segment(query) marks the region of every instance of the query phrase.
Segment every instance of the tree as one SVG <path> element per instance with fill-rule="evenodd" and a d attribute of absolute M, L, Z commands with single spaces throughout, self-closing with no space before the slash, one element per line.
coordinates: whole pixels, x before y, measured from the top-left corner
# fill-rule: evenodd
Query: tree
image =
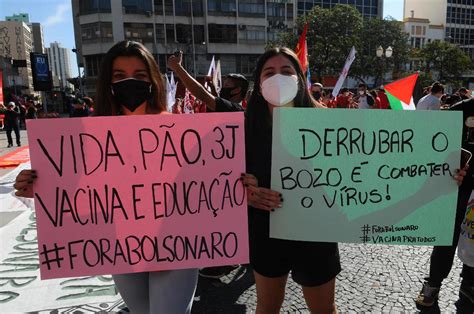
<path fill-rule="evenodd" d="M 297 19 L 298 34 L 291 30 L 281 34 L 276 42 L 272 43 L 271 46 L 283 45 L 294 48 L 305 24 L 309 23 L 307 38 L 310 68 L 312 76 L 320 80 L 322 76 L 331 75 L 338 75 L 343 67 L 347 56 L 352 46 L 356 47 L 357 55 L 350 72 L 351 76 L 355 76 L 360 78 L 370 76 L 382 77 L 384 71 L 394 70 L 396 72 L 400 72 L 408 61 L 408 53 L 407 34 L 403 32 L 401 23 L 392 19 L 363 18 L 359 11 L 352 6 L 346 5 L 337 5 L 331 9 L 323 9 L 318 6 L 313 7 L 313 9 Z M 375 53 L 376 49 L 380 45 L 386 48 L 390 46 L 394 49 L 393 58 L 385 60 L 376 57 Z"/>
<path fill-rule="evenodd" d="M 417 53 L 421 59 L 423 64 L 422 70 L 426 73 L 430 73 L 434 71 L 438 72 L 438 80 L 445 84 L 450 83 L 456 85 L 460 85 L 460 81 L 462 81 L 462 75 L 473 67 L 472 61 L 468 55 L 456 45 L 442 41 L 434 41 L 429 43 Z"/>
<path fill-rule="evenodd" d="M 374 76 L 376 82 L 382 81 L 385 73 L 391 70 L 395 78 L 400 77 L 409 58 L 408 35 L 403 31 L 401 22 L 395 20 L 391 18 L 387 19 L 369 18 L 371 19 L 364 19 L 360 35 L 361 38 L 359 47 L 356 47 L 358 54 L 351 69 L 352 75 L 361 76 Z M 392 57 L 388 58 L 384 56 L 380 57 L 376 57 L 376 49 L 380 46 L 386 49 L 391 46 L 393 50 Z"/>

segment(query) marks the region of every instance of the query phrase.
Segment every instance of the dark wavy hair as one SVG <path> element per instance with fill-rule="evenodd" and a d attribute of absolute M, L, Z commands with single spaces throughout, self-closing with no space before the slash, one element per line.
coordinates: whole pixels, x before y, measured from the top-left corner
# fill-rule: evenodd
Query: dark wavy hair
<path fill-rule="evenodd" d="M 294 101 L 295 107 L 303 107 L 314 108 L 314 101 L 306 86 L 306 79 L 297 57 L 293 51 L 287 48 L 283 47 L 281 48 L 273 48 L 266 51 L 258 60 L 254 75 L 254 87 L 248 103 L 246 119 L 246 151 L 247 171 L 255 175 L 259 181 L 259 186 L 270 188 L 270 181 L 272 145 L 272 121 L 267 102 L 263 97 L 261 91 L 260 75 L 266 62 L 271 58 L 280 55 L 290 60 L 296 72 L 298 79 L 298 91 Z"/>
<path fill-rule="evenodd" d="M 159 113 L 166 110 L 166 94 L 163 77 L 160 72 L 157 64 L 152 55 L 144 45 L 138 42 L 125 40 L 117 43 L 106 53 L 102 60 L 99 74 L 96 86 L 95 116 L 112 116 L 120 113 L 120 109 L 118 105 L 114 103 L 113 97 L 111 92 L 112 76 L 112 69 L 114 60 L 118 57 L 137 57 L 143 61 L 147 69 L 152 87 L 152 96 L 147 104 L 147 113 Z"/>
<path fill-rule="evenodd" d="M 258 59 L 254 75 L 254 87 L 248 103 L 247 112 L 247 132 L 251 137 L 261 135 L 269 131 L 271 132 L 271 126 L 272 122 L 267 102 L 263 97 L 261 91 L 261 87 L 260 77 L 264 65 L 270 58 L 281 55 L 288 59 L 292 64 L 295 69 L 298 79 L 298 92 L 294 100 L 295 107 L 314 107 L 314 101 L 307 88 L 306 79 L 305 75 L 302 70 L 301 66 L 296 55 L 291 49 L 284 47 L 270 48 Z"/>

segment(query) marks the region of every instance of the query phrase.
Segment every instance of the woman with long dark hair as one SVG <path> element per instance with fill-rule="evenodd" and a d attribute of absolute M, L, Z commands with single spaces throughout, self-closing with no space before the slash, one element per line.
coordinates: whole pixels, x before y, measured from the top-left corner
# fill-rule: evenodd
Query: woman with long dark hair
<path fill-rule="evenodd" d="M 288 275 L 291 270 L 293 280 L 302 286 L 304 296 L 309 309 L 313 313 L 329 313 L 336 312 L 335 299 L 335 278 L 341 269 L 337 244 L 282 240 L 269 238 L 269 216 L 282 205 L 281 193 L 270 190 L 272 127 L 272 112 L 275 107 L 301 107 L 314 108 L 314 101 L 306 87 L 306 80 L 295 53 L 287 48 L 274 48 L 267 51 L 259 58 L 255 72 L 254 88 L 248 104 L 246 126 L 247 174 L 243 177 L 248 190 L 249 210 L 250 258 L 255 275 L 257 290 L 257 313 L 279 313 L 285 294 L 285 287 Z"/>
<path fill-rule="evenodd" d="M 130 41 L 122 41 L 113 46 L 103 58 L 97 84 L 95 115 L 102 116 L 156 114 L 166 114 L 166 94 L 162 77 L 152 55 L 141 43 Z M 190 313 L 198 277 L 198 269 L 135 273 L 112 275 L 122 297 L 132 313 Z M 16 196 L 33 197 L 32 183 L 37 176 L 34 170 L 24 170 L 18 175 L 14 186 L 17 190 Z"/>

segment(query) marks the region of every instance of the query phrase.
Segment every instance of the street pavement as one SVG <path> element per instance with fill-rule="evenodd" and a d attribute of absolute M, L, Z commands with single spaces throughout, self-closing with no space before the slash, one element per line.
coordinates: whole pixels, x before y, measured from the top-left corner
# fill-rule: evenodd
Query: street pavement
<path fill-rule="evenodd" d="M 340 244 L 340 253 L 343 269 L 337 279 L 336 294 L 336 302 L 340 312 L 414 312 L 419 311 L 414 302 L 421 286 L 422 281 L 428 270 L 431 247 L 372 245 Z M 251 270 L 247 267 L 241 267 L 219 280 L 200 279 L 194 302 L 193 313 L 249 313 L 255 311 L 256 301 L 255 286 Z M 459 291 L 461 263 L 456 256 L 454 268 L 444 283 L 441 291 L 439 304 L 429 310 L 423 308 L 421 312 L 431 313 L 456 311 L 455 304 Z M 300 287 L 293 282 L 290 277 L 287 287 L 287 292 L 282 311 L 294 313 L 308 313 Z M 126 307 L 121 300 L 112 304 L 107 304 L 97 297 L 97 303 L 64 308 L 50 308 L 57 313 L 72 312 L 76 313 L 98 311 L 106 312 L 110 310 L 117 311 Z M 18 217 L 18 213 L 12 212 L 0 212 L 0 231 L 6 225 Z M 17 148 L 7 149 L 6 133 L 0 130 L 0 157 Z M 27 145 L 26 131 L 21 131 L 22 144 Z M 0 177 L 8 172 L 12 169 L 0 169 Z M 0 293 L 2 289 L 2 282 L 0 277 Z M 0 301 L 0 313 L 2 307 Z"/>

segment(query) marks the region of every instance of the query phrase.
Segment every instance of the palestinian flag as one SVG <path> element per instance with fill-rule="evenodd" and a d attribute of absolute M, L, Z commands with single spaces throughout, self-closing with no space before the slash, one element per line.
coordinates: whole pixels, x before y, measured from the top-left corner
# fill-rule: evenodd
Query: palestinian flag
<path fill-rule="evenodd" d="M 396 81 L 384 86 L 385 91 L 389 101 L 391 109 L 396 110 L 415 110 L 415 104 L 413 98 L 413 91 L 418 77 L 418 73 L 417 73 Z"/>

